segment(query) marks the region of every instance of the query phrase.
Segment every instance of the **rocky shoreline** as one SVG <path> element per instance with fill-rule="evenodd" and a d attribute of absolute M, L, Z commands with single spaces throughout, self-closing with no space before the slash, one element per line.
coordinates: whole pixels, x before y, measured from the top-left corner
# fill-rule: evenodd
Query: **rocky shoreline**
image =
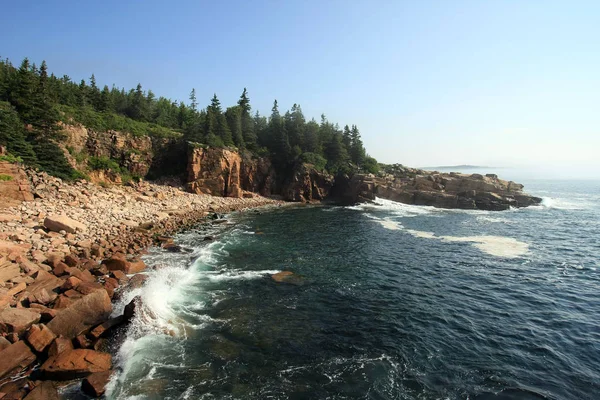
<path fill-rule="evenodd" d="M 103 187 L 87 182 L 67 183 L 43 173 L 19 170 L 17 188 L 9 199 L 6 191 L 0 192 L 0 323 L 0 399 L 59 399 L 57 388 L 76 379 L 82 379 L 81 389 L 87 396 L 101 397 L 112 370 L 111 356 L 106 350 L 106 338 L 114 328 L 128 321 L 135 311 L 135 300 L 126 308 L 124 314 L 111 319 L 113 297 L 144 282 L 146 266 L 140 257 L 150 245 L 159 245 L 171 251 L 180 251 L 169 236 L 203 222 L 218 223 L 223 221 L 220 214 L 266 206 L 282 205 L 281 201 L 247 193 L 237 199 L 187 193 L 175 182 L 150 183 L 144 182 L 126 186 Z"/>

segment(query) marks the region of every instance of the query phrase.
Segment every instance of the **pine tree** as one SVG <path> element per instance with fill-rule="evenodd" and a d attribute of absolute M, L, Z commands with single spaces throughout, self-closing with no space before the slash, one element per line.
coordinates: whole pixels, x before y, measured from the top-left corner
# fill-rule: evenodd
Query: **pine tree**
<path fill-rule="evenodd" d="M 242 135 L 245 146 L 252 150 L 256 150 L 257 146 L 257 135 L 255 131 L 255 124 L 253 119 L 251 115 L 251 107 L 246 88 L 244 88 L 243 92 L 239 99 L 238 104 L 241 110 L 241 125 Z"/>
<path fill-rule="evenodd" d="M 189 97 L 190 101 L 190 107 L 192 111 L 196 112 L 198 104 L 197 101 L 195 88 L 193 88 L 191 92 Z"/>
<path fill-rule="evenodd" d="M 351 147 L 352 143 L 351 133 L 350 129 L 348 125 L 345 125 L 344 127 L 342 141 L 347 150 L 349 151 Z"/>
<path fill-rule="evenodd" d="M 10 101 L 18 113 L 21 119 L 25 123 L 32 123 L 34 116 L 34 102 L 35 92 L 37 88 L 37 80 L 35 75 L 32 71 L 28 60 L 26 57 L 22 62 L 18 70 L 17 74 L 10 91 Z"/>
<path fill-rule="evenodd" d="M 226 110 L 225 115 L 229 129 L 230 129 L 233 140 L 235 146 L 241 149 L 245 148 L 244 138 L 242 132 L 242 110 L 240 106 L 233 106 L 235 107 L 230 107 Z"/>
<path fill-rule="evenodd" d="M 351 132 L 351 146 L 349 151 L 352 162 L 360 167 L 362 165 L 366 156 L 365 150 L 363 145 L 359 131 L 356 125 L 353 125 Z"/>
<path fill-rule="evenodd" d="M 58 131 L 58 125 L 59 115 L 51 96 L 49 86 L 46 61 L 43 61 L 40 67 L 37 88 L 34 99 L 34 105 L 33 118 L 31 122 L 34 128 L 36 134 L 48 138 L 55 138 Z"/>

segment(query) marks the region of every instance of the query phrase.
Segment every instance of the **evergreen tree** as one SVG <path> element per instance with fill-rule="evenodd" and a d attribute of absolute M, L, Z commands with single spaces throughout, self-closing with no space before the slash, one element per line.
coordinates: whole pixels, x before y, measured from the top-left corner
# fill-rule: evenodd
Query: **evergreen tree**
<path fill-rule="evenodd" d="M 250 100 L 249 100 L 246 88 L 244 88 L 243 92 L 239 99 L 238 104 L 241 110 L 241 125 L 242 135 L 245 146 L 252 150 L 256 150 L 257 146 L 257 134 L 255 130 L 255 122 L 252 117 L 251 114 Z"/>
<path fill-rule="evenodd" d="M 359 131 L 356 125 L 353 124 L 351 132 L 351 142 L 350 151 L 349 151 L 352 162 L 360 167 L 362 165 L 366 156 L 365 150 L 363 145 Z"/>
<path fill-rule="evenodd" d="M 22 121 L 25 123 L 30 123 L 34 120 L 35 96 L 35 92 L 37 88 L 37 79 L 30 66 L 29 61 L 26 57 L 19 67 L 17 74 L 10 91 L 10 102 L 15 108 Z"/>
<path fill-rule="evenodd" d="M 350 129 L 348 125 L 345 125 L 344 128 L 343 132 L 343 136 L 342 141 L 347 150 L 349 151 L 352 145 L 352 140 L 351 133 Z"/>
<path fill-rule="evenodd" d="M 233 140 L 235 146 L 241 149 L 245 148 L 244 138 L 242 132 L 242 110 L 240 106 L 233 106 L 235 107 L 230 107 L 226 110 L 225 115 L 229 129 L 230 129 Z"/>
<path fill-rule="evenodd" d="M 195 88 L 193 88 L 191 92 L 189 97 L 190 101 L 190 107 L 192 111 L 196 112 L 198 104 L 197 101 Z"/>
<path fill-rule="evenodd" d="M 38 82 L 34 98 L 34 107 L 32 119 L 30 122 L 32 125 L 36 134 L 49 138 L 55 138 L 58 131 L 57 123 L 59 119 L 59 115 L 51 96 L 49 89 L 49 85 L 46 62 L 44 60 L 40 66 Z"/>
<path fill-rule="evenodd" d="M 20 119 L 15 109 L 7 102 L 0 101 L 0 145 L 5 146 L 10 153 L 21 158 L 26 164 L 34 166 L 37 165 L 37 160 L 31 144 L 26 141 L 23 122 Z"/>

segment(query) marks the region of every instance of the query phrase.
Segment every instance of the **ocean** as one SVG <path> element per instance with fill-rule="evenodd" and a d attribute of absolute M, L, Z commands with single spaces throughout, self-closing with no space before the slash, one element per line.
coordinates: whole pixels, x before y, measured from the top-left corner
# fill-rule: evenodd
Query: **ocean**
<path fill-rule="evenodd" d="M 144 305 L 114 343 L 115 372 L 106 397 L 110 399 L 575 399 L 600 399 L 600 181 L 533 181 L 524 182 L 528 193 L 545 198 L 541 206 L 502 212 L 450 210 L 405 205 L 380 199 L 373 204 L 348 207 L 322 206 L 281 207 L 228 215 L 228 224 L 202 225 L 175 238 L 185 251 L 174 254 L 154 247 L 144 260 L 153 267 L 147 285 L 128 294 L 114 307 L 116 316 L 134 296 L 140 295 Z M 299 275 L 296 284 L 275 283 L 270 275 L 285 270 Z M 216 241 L 204 241 L 206 235 L 215 235 Z"/>

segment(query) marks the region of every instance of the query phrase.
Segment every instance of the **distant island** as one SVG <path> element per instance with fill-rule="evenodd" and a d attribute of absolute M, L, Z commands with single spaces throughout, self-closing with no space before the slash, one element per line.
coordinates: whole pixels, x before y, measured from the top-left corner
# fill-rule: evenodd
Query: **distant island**
<path fill-rule="evenodd" d="M 486 166 L 482 166 L 465 164 L 463 165 L 457 165 L 441 166 L 425 167 L 421 167 L 421 169 L 426 170 L 446 170 L 450 169 L 459 170 L 464 170 L 485 169 L 496 169 L 500 167 Z"/>

